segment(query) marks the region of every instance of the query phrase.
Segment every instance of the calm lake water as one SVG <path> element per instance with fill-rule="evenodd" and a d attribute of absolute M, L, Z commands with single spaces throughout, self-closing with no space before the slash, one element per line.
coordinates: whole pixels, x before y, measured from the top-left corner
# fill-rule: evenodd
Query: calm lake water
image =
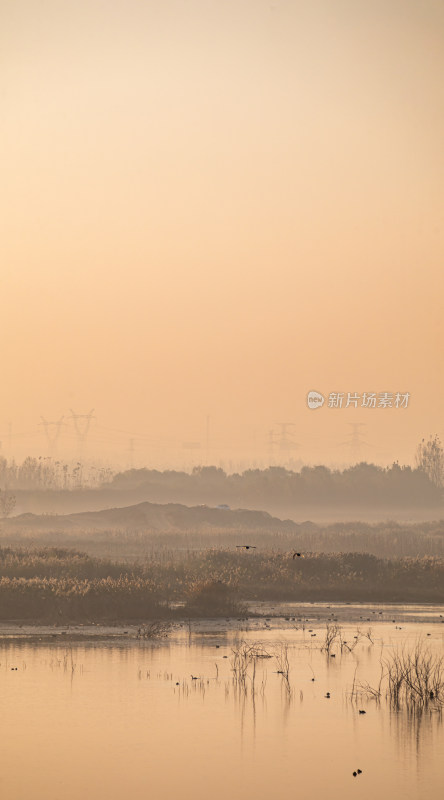
<path fill-rule="evenodd" d="M 355 703 L 349 695 L 354 681 L 378 685 L 381 661 L 396 647 L 413 648 L 420 636 L 433 653 L 444 655 L 443 609 L 389 608 L 386 622 L 371 620 L 371 640 L 365 636 L 370 623 L 341 621 L 342 635 L 352 646 L 359 626 L 362 636 L 350 654 L 333 647 L 334 659 L 321 652 L 326 623 L 318 618 L 318 608 L 311 606 L 312 619 L 307 622 L 278 619 L 263 620 L 205 623 L 175 630 L 166 641 L 155 643 L 136 639 L 134 628 L 121 637 L 71 641 L 68 633 L 49 640 L 27 639 L 27 629 L 19 630 L 20 637 L 0 640 L 0 700 L 1 706 L 0 793 L 9 800 L 67 800 L 85 798 L 151 797 L 160 800 L 177 798 L 264 800 L 270 798 L 378 798 L 391 797 L 419 800 L 442 798 L 444 782 L 444 730 L 442 713 L 435 708 L 416 714 L 362 697 Z M 256 658 L 255 688 L 252 692 L 253 663 L 249 666 L 245 692 L 236 683 L 233 672 L 233 651 L 243 643 L 259 643 L 273 658 Z M 289 689 L 276 658 L 285 644 L 289 650 Z M 417 622 L 425 612 L 431 616 L 424 622 Z M 351 774 L 359 768 L 363 773 L 355 777 Z M 297 615 L 301 607 L 290 608 Z"/>

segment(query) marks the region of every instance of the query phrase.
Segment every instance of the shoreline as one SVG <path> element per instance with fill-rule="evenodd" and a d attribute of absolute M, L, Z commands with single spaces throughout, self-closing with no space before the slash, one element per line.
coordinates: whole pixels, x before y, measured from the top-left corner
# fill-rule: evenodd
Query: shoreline
<path fill-rule="evenodd" d="M 65 643 L 79 641 L 113 640 L 148 644 L 166 642 L 169 636 L 179 633 L 198 634 L 221 634 L 241 632 L 304 631 L 308 628 L 324 630 L 328 624 L 343 626 L 355 625 L 367 629 L 373 625 L 383 625 L 397 629 L 410 623 L 432 626 L 444 624 L 444 605 L 434 604 L 356 603 L 272 603 L 263 602 L 250 605 L 246 614 L 238 617 L 209 617 L 181 618 L 165 621 L 171 625 L 165 636 L 146 636 L 138 634 L 139 629 L 155 620 L 146 618 L 141 620 L 58 623 L 53 624 L 39 620 L 13 620 L 0 622 L 0 643 L 43 641 L 50 643 Z"/>

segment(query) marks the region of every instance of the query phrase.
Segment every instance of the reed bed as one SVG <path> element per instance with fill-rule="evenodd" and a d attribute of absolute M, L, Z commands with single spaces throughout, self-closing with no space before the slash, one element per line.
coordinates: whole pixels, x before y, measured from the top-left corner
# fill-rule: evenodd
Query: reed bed
<path fill-rule="evenodd" d="M 393 652 L 385 662 L 387 672 L 388 690 L 388 695 L 393 705 L 399 707 L 403 702 L 407 705 L 420 706 L 427 706 L 431 703 L 440 706 L 444 705 L 444 657 L 431 652 L 422 640 L 418 640 L 413 650 L 408 650 L 404 647 Z"/>
<path fill-rule="evenodd" d="M 357 682 L 355 677 L 351 693 L 352 700 L 356 700 L 360 697 L 366 697 L 380 702 L 384 695 L 395 710 L 404 707 L 412 710 L 425 709 L 432 707 L 441 710 L 444 705 L 444 656 L 433 652 L 423 638 L 419 638 L 412 648 L 405 644 L 395 649 L 384 658 L 380 659 L 381 668 L 379 682 L 374 687 L 367 682 Z"/>
<path fill-rule="evenodd" d="M 444 560 L 434 558 L 387 560 L 356 553 L 330 554 L 304 553 L 305 558 L 294 560 L 291 552 L 222 550 L 215 549 L 183 553 L 179 560 L 176 553 L 169 558 L 155 556 L 140 563 L 121 563 L 92 557 L 81 551 L 61 548 L 26 548 L 0 547 L 0 619 L 25 619 L 60 618 L 64 620 L 170 618 L 180 603 L 182 614 L 187 617 L 224 616 L 243 616 L 246 610 L 244 600 L 306 601 L 444 602 Z M 329 655 L 333 647 L 342 652 L 354 649 L 357 641 L 344 641 L 339 629 L 331 627 L 328 631 L 324 647 Z M 360 638 L 369 634 L 359 631 Z"/>

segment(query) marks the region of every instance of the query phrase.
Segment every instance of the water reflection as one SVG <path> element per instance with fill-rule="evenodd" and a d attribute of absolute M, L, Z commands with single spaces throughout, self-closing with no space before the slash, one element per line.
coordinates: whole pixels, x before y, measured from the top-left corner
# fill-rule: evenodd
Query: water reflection
<path fill-rule="evenodd" d="M 205 636 L 185 630 L 160 643 L 132 640 L 103 642 L 49 643 L 9 642 L 0 646 L 0 688 L 2 748 L 0 752 L 0 785 L 3 796 L 11 800 L 91 797 L 113 799 L 129 793 L 169 799 L 179 796 L 223 798 L 315 798 L 327 795 L 334 800 L 354 798 L 357 790 L 353 772 L 359 768 L 359 797 L 392 796 L 412 800 L 441 797 L 443 732 L 442 715 L 438 710 L 405 707 L 396 712 L 382 697 L 379 704 L 363 693 L 357 702 L 351 693 L 354 682 L 374 684 L 379 680 L 381 655 L 390 646 L 385 625 L 373 626 L 374 644 L 362 639 L 351 652 L 337 650 L 334 658 L 321 649 L 325 629 L 317 628 L 318 637 L 313 640 L 306 630 L 265 630 L 211 632 Z M 406 641 L 413 641 L 421 628 L 409 625 Z M 442 637 L 435 637 L 428 645 L 441 654 Z M 343 639 L 356 635 L 356 625 L 343 628 Z M 238 660 L 241 652 L 247 653 L 246 670 Z"/>

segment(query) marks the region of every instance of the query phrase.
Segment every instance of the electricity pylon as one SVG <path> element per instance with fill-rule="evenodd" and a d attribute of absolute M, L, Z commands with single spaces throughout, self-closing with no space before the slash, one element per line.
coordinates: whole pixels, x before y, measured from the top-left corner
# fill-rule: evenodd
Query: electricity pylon
<path fill-rule="evenodd" d="M 134 438 L 130 438 L 129 441 L 129 446 L 128 450 L 129 454 L 129 458 L 128 462 L 129 468 L 131 471 L 134 467 Z"/>
<path fill-rule="evenodd" d="M 268 433 L 268 443 L 267 441 L 268 449 L 268 458 L 269 466 L 271 466 L 274 460 L 274 448 L 276 444 L 276 433 L 271 428 Z"/>
<path fill-rule="evenodd" d="M 349 448 L 351 458 L 354 463 L 358 463 L 360 461 L 362 453 L 362 447 L 371 447 L 365 440 L 361 438 L 362 434 L 359 428 L 365 428 L 367 424 L 354 422 L 352 423 L 346 423 L 353 428 L 350 434 L 346 434 L 350 437 L 349 441 L 341 442 L 339 446 L 345 446 Z"/>
<path fill-rule="evenodd" d="M 60 434 L 61 428 L 63 424 L 64 417 L 62 416 L 59 420 L 55 421 L 47 421 L 45 418 L 41 417 L 42 422 L 38 424 L 43 425 L 46 438 L 48 444 L 48 448 L 49 454 L 52 457 L 56 454 L 57 444 Z"/>
<path fill-rule="evenodd" d="M 78 448 L 79 456 L 83 455 L 84 448 L 92 420 L 96 418 L 93 416 L 94 408 L 87 414 L 80 415 L 75 413 L 71 408 L 71 418 L 73 422 L 78 441 Z"/>
<path fill-rule="evenodd" d="M 287 422 L 282 422 L 280 423 L 276 423 L 281 429 L 280 434 L 278 434 L 277 444 L 280 451 L 286 451 L 286 452 L 297 449 L 299 445 L 298 443 L 294 441 L 294 434 L 288 431 L 288 428 L 295 426 L 295 423 Z"/>

